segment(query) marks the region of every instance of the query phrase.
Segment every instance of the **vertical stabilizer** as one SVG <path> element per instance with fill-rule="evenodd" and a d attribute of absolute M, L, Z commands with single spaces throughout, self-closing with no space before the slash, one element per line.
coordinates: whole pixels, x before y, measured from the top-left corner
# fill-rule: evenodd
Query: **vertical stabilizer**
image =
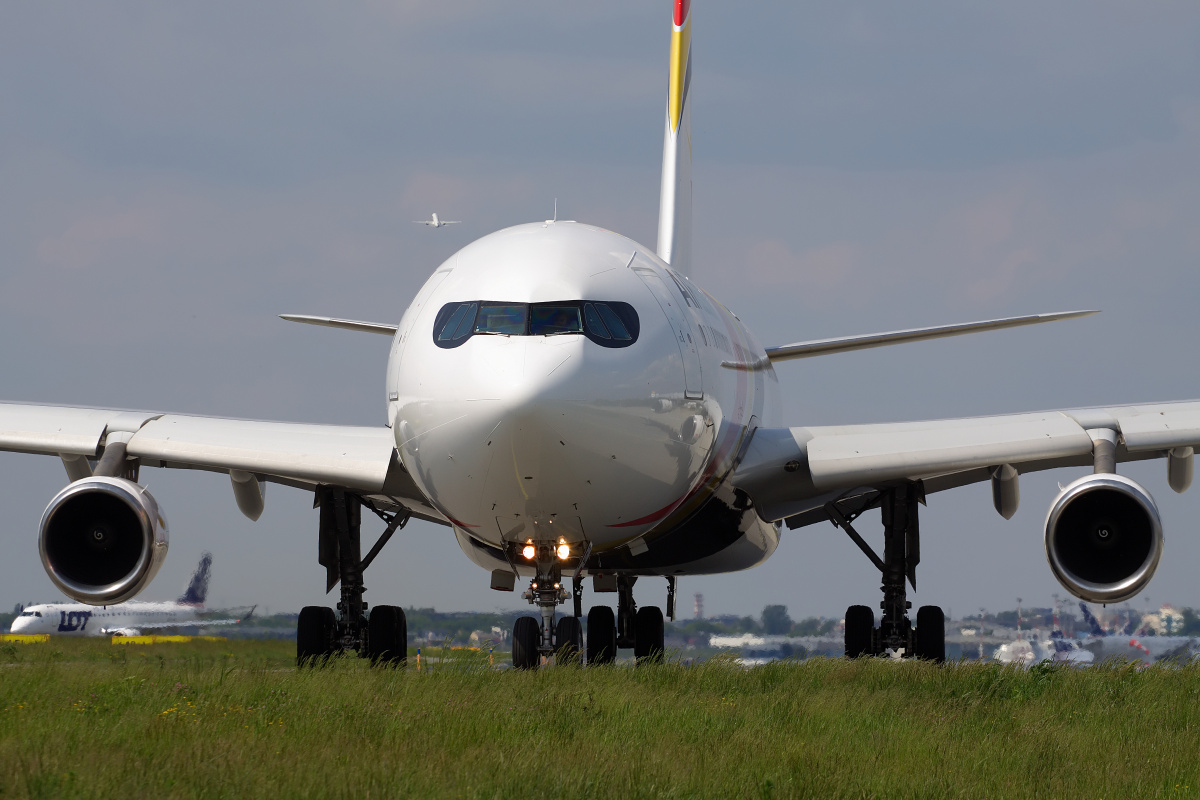
<path fill-rule="evenodd" d="M 211 553 L 203 553 L 197 568 L 192 577 L 183 595 L 178 599 L 179 603 L 192 605 L 203 606 L 206 600 L 209 582 L 212 559 Z"/>
<path fill-rule="evenodd" d="M 1085 620 L 1089 625 L 1091 635 L 1103 637 L 1108 634 L 1098 620 L 1086 605 L 1086 604 L 1080 601 L 1079 605 Z"/>
<path fill-rule="evenodd" d="M 692 206 L 690 97 L 691 57 L 690 0 L 672 0 L 673 12 L 670 57 L 670 70 L 666 116 L 657 253 L 661 257 L 684 275 L 690 271 Z"/>

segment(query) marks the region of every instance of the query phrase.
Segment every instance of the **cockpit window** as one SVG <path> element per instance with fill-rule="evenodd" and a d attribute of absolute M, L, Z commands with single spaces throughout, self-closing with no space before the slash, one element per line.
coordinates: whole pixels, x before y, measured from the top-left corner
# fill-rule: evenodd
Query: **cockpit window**
<path fill-rule="evenodd" d="M 469 319 L 466 315 L 469 308 L 473 308 L 473 304 L 458 304 L 447 320 L 438 326 L 437 341 L 442 342 L 454 341 L 456 332 L 462 324 L 467 324 L 469 333 L 470 327 L 473 323 L 473 314 Z"/>
<path fill-rule="evenodd" d="M 579 307 L 575 305 L 557 305 L 539 304 L 532 307 L 530 315 L 530 335 L 551 335 L 567 333 L 583 333 L 583 324 Z"/>
<path fill-rule="evenodd" d="M 636 333 L 631 335 L 630 331 L 621 317 L 611 306 L 611 304 L 602 304 L 596 304 L 599 312 L 615 339 L 622 341 L 630 341 L 636 337 Z"/>
<path fill-rule="evenodd" d="M 594 303 L 587 303 L 584 307 L 584 311 L 587 322 L 588 329 L 596 336 L 603 339 L 607 339 L 611 338 L 607 328 L 601 319 Z"/>
<path fill-rule="evenodd" d="M 475 334 L 525 335 L 526 325 L 527 306 L 523 304 L 509 304 L 483 303 L 474 327 Z"/>
<path fill-rule="evenodd" d="M 471 301 L 446 304 L 437 314 L 434 325 L 434 343 L 441 348 L 453 348 L 461 345 L 474 335 L 547 336 L 570 334 L 582 335 L 603 347 L 628 347 L 636 341 L 640 327 L 636 312 L 630 304 L 616 301 L 566 301 L 528 304 L 487 301 Z"/>

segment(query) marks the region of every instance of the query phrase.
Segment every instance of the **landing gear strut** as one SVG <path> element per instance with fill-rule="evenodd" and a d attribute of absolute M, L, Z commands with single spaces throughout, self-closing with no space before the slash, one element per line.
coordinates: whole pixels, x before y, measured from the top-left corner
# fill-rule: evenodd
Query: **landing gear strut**
<path fill-rule="evenodd" d="M 325 607 L 304 607 L 299 618 L 297 634 L 297 660 L 302 665 L 314 663 L 335 653 L 351 649 L 379 664 L 401 664 L 405 662 L 407 646 L 407 626 L 403 609 L 395 606 L 378 606 L 368 615 L 368 604 L 362 599 L 366 589 L 363 579 L 364 571 L 395 531 L 405 526 L 410 518 L 407 510 L 389 514 L 378 510 L 367 501 L 336 487 L 322 487 L 317 490 L 315 502 L 320 508 L 319 561 L 327 570 L 327 593 L 340 582 L 341 588 L 336 613 Z M 361 510 L 364 505 L 387 523 L 387 529 L 364 559 L 361 555 Z"/>
<path fill-rule="evenodd" d="M 555 543 L 544 542 L 537 544 L 529 543 L 520 546 L 522 550 L 532 550 L 532 557 L 524 556 L 525 562 L 532 562 L 536 569 L 536 574 L 530 583 L 530 588 L 521 596 L 531 604 L 537 606 L 539 617 L 526 616 L 518 619 L 514 628 L 513 649 L 513 667 L 521 669 L 533 669 L 556 651 L 555 611 L 557 606 L 568 599 L 568 591 L 563 585 L 561 563 Z M 578 607 L 582 591 L 577 575 L 572 593 Z"/>
<path fill-rule="evenodd" d="M 617 647 L 622 648 L 635 648 L 637 606 L 633 596 L 633 587 L 636 582 L 637 578 L 633 576 L 618 576 L 617 580 L 618 598 L 617 623 Z"/>
<path fill-rule="evenodd" d="M 874 628 L 874 615 L 867 606 L 851 606 L 847 611 L 845 622 L 846 655 L 850 657 L 891 654 L 904 657 L 916 657 L 940 662 L 945 660 L 944 616 L 940 608 L 931 605 L 918 610 L 916 629 L 907 614 L 912 604 L 907 600 L 905 582 L 916 588 L 916 568 L 920 560 L 918 508 L 924 498 L 920 482 L 912 482 L 849 501 L 828 503 L 825 508 L 832 523 L 842 529 L 881 571 L 883 600 L 881 604 L 882 615 L 879 627 Z M 852 526 L 852 522 L 868 509 L 879 507 L 884 528 L 884 555 L 881 559 Z"/>

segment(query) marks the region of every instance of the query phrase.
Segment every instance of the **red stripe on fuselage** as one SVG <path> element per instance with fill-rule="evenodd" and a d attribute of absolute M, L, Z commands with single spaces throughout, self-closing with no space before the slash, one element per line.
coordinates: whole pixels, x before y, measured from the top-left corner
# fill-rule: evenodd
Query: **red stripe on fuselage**
<path fill-rule="evenodd" d="M 643 517 L 629 522 L 610 524 L 605 527 L 618 528 L 627 527 L 651 523 L 660 520 L 665 517 L 685 499 L 689 495 L 685 495 L 669 504 L 661 509 Z"/>

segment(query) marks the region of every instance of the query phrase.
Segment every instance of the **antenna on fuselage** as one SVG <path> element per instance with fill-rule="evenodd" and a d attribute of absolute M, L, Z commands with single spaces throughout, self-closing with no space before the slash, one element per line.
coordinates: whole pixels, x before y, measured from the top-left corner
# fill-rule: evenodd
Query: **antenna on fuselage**
<path fill-rule="evenodd" d="M 551 220 L 547 220 L 546 223 L 549 224 L 555 223 L 557 220 L 557 197 L 554 198 L 553 213 L 553 217 Z"/>

